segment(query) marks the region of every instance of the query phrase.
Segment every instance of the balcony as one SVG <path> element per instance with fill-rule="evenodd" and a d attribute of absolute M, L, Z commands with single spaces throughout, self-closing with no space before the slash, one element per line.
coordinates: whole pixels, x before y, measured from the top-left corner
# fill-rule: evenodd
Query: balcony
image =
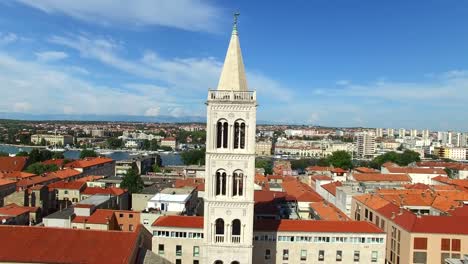
<path fill-rule="evenodd" d="M 215 243 L 224 243 L 224 235 L 215 235 Z"/>
<path fill-rule="evenodd" d="M 218 90 L 209 90 L 208 97 L 208 101 L 225 101 L 246 102 L 252 102 L 256 100 L 256 91 L 240 91 Z"/>
<path fill-rule="evenodd" d="M 240 235 L 232 235 L 231 240 L 231 242 L 237 244 L 241 242 L 241 240 L 240 242 L 241 238 Z"/>

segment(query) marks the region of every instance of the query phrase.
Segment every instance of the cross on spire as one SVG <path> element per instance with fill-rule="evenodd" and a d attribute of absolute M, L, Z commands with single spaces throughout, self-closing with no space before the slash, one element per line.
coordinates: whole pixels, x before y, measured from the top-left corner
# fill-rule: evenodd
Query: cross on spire
<path fill-rule="evenodd" d="M 240 16 L 240 13 L 239 12 L 235 12 L 233 16 L 234 16 L 234 21 L 233 32 L 231 33 L 236 34 L 237 34 L 237 30 L 238 16 Z"/>

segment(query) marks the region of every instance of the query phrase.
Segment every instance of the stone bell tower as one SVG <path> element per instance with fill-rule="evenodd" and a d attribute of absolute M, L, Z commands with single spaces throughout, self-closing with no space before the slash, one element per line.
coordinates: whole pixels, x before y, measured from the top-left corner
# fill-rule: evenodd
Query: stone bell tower
<path fill-rule="evenodd" d="M 234 25 L 228 49 L 217 89 L 208 91 L 207 110 L 206 175 L 205 173 L 204 234 L 203 263 L 212 264 L 239 264 L 252 263 L 254 206 L 255 149 L 256 119 L 256 92 L 248 89 L 237 27 L 237 18 L 239 14 L 235 14 Z"/>

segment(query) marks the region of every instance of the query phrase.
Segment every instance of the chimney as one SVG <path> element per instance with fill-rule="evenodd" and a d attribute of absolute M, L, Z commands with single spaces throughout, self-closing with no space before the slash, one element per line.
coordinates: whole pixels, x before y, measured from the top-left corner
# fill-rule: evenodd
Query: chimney
<path fill-rule="evenodd" d="M 395 212 L 392 212 L 391 219 L 395 219 Z"/>
<path fill-rule="evenodd" d="M 398 214 L 398 215 L 402 215 L 403 213 L 403 208 L 400 207 Z"/>

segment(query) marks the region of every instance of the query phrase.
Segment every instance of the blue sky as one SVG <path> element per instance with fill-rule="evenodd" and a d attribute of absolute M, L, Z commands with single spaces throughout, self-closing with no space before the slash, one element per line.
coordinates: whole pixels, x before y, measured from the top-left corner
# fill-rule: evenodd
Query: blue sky
<path fill-rule="evenodd" d="M 96 0 L 67 1 L 55 0 L 13 0 L 0 2 L 0 112 L 43 114 L 104 114 L 136 115 L 205 116 L 206 89 L 216 87 L 232 28 L 232 12 L 240 9 L 239 27 L 241 43 L 250 88 L 258 91 L 259 104 L 258 119 L 279 122 L 341 126 L 392 127 L 468 130 L 466 107 L 468 99 L 468 1 L 353 1 L 242 1 L 136 0 L 132 1 Z"/>

